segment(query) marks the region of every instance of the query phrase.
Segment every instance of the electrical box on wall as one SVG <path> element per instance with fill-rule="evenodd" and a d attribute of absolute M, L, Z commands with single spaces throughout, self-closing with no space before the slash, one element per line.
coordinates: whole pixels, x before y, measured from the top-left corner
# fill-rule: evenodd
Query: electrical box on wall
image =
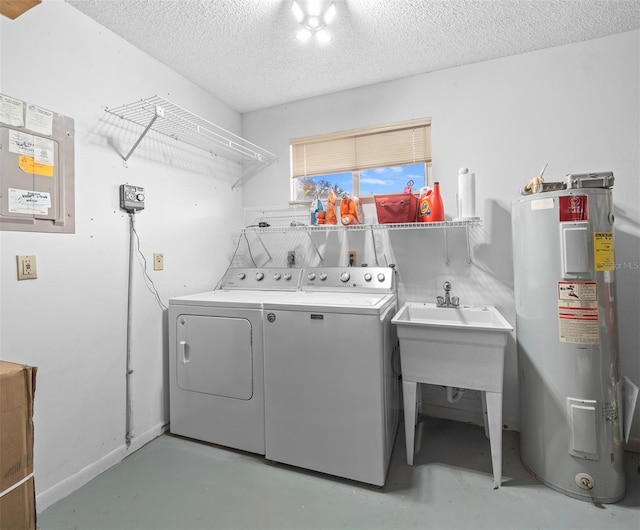
<path fill-rule="evenodd" d="M 0 94 L 0 230 L 69 233 L 75 233 L 74 188 L 74 123 L 73 119 L 21 100 Z"/>
<path fill-rule="evenodd" d="M 127 211 L 132 212 L 145 209 L 145 193 L 144 188 L 126 184 L 122 184 L 120 187 L 120 208 Z"/>

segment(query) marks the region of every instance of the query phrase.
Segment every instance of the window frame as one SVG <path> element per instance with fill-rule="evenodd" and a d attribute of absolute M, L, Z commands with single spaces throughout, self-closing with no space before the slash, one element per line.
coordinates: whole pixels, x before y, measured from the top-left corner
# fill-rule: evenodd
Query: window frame
<path fill-rule="evenodd" d="M 424 163 L 425 185 L 430 185 L 432 180 L 431 169 L 432 163 L 431 140 L 431 118 L 420 118 L 379 126 L 367 127 L 320 135 L 297 138 L 290 141 L 290 204 L 307 204 L 312 199 L 296 199 L 297 179 L 344 173 L 352 173 L 353 194 L 358 196 L 360 171 L 364 170 Z M 373 195 L 359 196 L 362 202 L 373 202 Z"/>

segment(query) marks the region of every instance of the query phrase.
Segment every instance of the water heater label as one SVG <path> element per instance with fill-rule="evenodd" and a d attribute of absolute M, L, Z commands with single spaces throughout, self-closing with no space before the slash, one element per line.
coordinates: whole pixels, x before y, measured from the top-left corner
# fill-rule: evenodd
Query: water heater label
<path fill-rule="evenodd" d="M 597 297 L 597 282 L 573 282 L 559 281 L 558 286 L 558 303 L 559 337 L 560 342 L 595 345 L 599 344 L 599 323 Z"/>
<path fill-rule="evenodd" d="M 595 270 L 598 271 L 615 271 L 613 235 L 612 232 L 594 232 L 594 248 Z"/>
<path fill-rule="evenodd" d="M 560 222 L 577 221 L 588 221 L 588 197 L 585 195 L 566 195 L 559 197 L 559 212 Z"/>

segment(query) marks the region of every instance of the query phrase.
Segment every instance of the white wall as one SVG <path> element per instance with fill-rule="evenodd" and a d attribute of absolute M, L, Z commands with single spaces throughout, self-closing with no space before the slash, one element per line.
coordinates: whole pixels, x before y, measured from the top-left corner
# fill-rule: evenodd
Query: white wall
<path fill-rule="evenodd" d="M 441 184 L 448 216 L 453 217 L 458 167 L 466 166 L 478 176 L 477 209 L 484 222 L 483 229 L 471 231 L 473 266 L 467 266 L 463 237 L 449 242 L 452 256 L 450 266 L 445 265 L 441 232 L 390 232 L 391 248 L 387 250 L 399 267 L 399 295 L 402 300 L 433 300 L 445 279 L 451 280 L 463 303 L 483 302 L 493 304 L 515 325 L 510 208 L 521 187 L 547 163 L 546 181 L 562 180 L 566 173 L 612 170 L 615 176 L 616 250 L 621 372 L 640 384 L 638 315 L 640 292 L 640 230 L 639 31 L 634 31 L 605 38 L 417 76 L 292 103 L 243 115 L 243 135 L 279 155 L 281 161 L 245 184 L 245 206 L 286 204 L 289 192 L 289 139 L 299 137 L 423 117 L 432 116 L 433 156 L 433 175 Z M 508 342 L 505 372 L 504 423 L 510 428 L 518 429 L 518 384 L 515 341 L 513 335 Z M 478 419 L 479 404 L 477 396 L 462 400 L 457 408 L 445 410 L 444 390 L 430 388 L 426 399 L 432 413 L 460 419 Z M 640 423 L 636 412 L 633 436 L 640 437 Z M 371 262 L 371 254 L 363 258 Z"/>
<path fill-rule="evenodd" d="M 0 232 L 0 359 L 38 366 L 35 417 L 35 471 L 39 512 L 159 433 L 168 420 L 165 317 L 145 285 L 139 263 L 135 260 L 133 323 L 133 392 L 135 437 L 129 451 L 125 446 L 125 344 L 129 234 L 128 219 L 118 208 L 118 185 L 126 182 L 147 188 L 147 208 L 135 218 L 143 252 L 149 262 L 154 251 L 165 254 L 165 272 L 149 272 L 165 305 L 169 297 L 211 288 L 228 263 L 231 235 L 242 224 L 243 191 L 230 189 L 238 174 L 236 167 L 212 161 L 208 156 L 150 133 L 124 167 L 121 159 L 141 132 L 104 112 L 107 108 L 158 94 L 278 154 L 281 161 L 249 180 L 244 189 L 246 206 L 286 204 L 289 190 L 288 147 L 289 138 L 427 116 L 433 117 L 434 174 L 442 183 L 446 205 L 453 205 L 457 167 L 468 166 L 479 176 L 478 209 L 485 227 L 472 233 L 474 265 L 468 267 L 459 234 L 451 235 L 451 266 L 444 266 L 441 234 L 433 232 L 392 233 L 388 257 L 398 263 L 402 299 L 432 299 L 445 279 L 451 279 L 463 301 L 494 303 L 514 323 L 509 207 L 520 186 L 548 161 L 548 180 L 570 171 L 613 170 L 616 176 L 617 262 L 632 264 L 640 262 L 639 171 L 638 32 L 415 77 L 295 103 L 241 116 L 220 102 L 59 0 L 47 0 L 14 21 L 0 16 L 0 91 L 75 119 L 76 233 L 72 235 Z M 618 270 L 622 371 L 638 381 L 640 343 L 637 323 L 640 270 L 632 267 Z M 507 351 L 505 423 L 517 429 L 517 380 L 513 337 Z M 16 282 L 15 255 L 36 254 L 38 261 L 38 280 Z M 348 242 L 364 247 L 359 259 L 371 260 L 363 242 Z M 442 395 L 428 395 L 428 402 L 442 405 Z M 461 406 L 477 412 L 475 398 Z"/>
<path fill-rule="evenodd" d="M 68 235 L 0 231 L 1 317 L 0 359 L 38 366 L 35 412 L 35 480 L 39 512 L 162 431 L 168 421 L 167 352 L 164 314 L 145 285 L 139 259 L 134 261 L 133 310 L 133 443 L 127 452 L 125 445 L 125 371 L 129 237 L 129 217 L 119 209 L 118 186 L 126 182 L 147 188 L 147 208 L 136 216 L 136 226 L 149 271 L 165 306 L 169 297 L 212 288 L 227 266 L 230 228 L 242 224 L 242 190 L 230 190 L 239 174 L 236 164 L 214 163 L 209 155 L 150 133 L 124 166 L 121 156 L 127 153 L 142 131 L 104 112 L 105 107 L 114 107 L 158 94 L 239 135 L 240 115 L 191 83 L 106 30 L 61 0 L 47 0 L 15 20 L 0 17 L 2 59 L 0 91 L 75 119 L 75 172 L 76 234 Z M 36 254 L 38 265 L 38 280 L 16 281 L 17 254 Z M 166 270 L 155 273 L 150 265 L 153 252 L 164 252 Z"/>

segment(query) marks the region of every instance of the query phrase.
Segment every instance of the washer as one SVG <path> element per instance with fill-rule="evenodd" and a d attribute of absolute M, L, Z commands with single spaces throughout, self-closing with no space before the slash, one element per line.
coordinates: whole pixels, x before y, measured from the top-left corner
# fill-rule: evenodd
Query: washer
<path fill-rule="evenodd" d="M 379 486 L 384 485 L 398 425 L 399 405 L 398 400 L 399 390 L 396 333 L 390 322 L 397 308 L 394 271 L 390 268 L 321 268 L 305 269 L 301 283 L 301 290 L 284 299 L 264 302 L 266 459 Z"/>
<path fill-rule="evenodd" d="M 301 269 L 230 269 L 225 275 L 218 290 L 175 298 L 169 300 L 170 432 L 176 434 L 254 453 L 265 455 L 264 415 L 263 350 L 263 304 L 268 301 L 273 302 L 294 292 L 299 288 Z"/>

